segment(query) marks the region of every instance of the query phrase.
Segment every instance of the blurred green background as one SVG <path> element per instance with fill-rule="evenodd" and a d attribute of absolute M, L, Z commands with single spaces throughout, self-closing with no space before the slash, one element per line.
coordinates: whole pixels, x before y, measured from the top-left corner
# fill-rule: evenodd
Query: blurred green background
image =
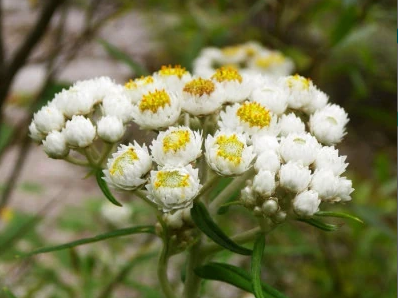
<path fill-rule="evenodd" d="M 80 180 L 86 173 L 63 167 L 62 161 L 50 160 L 25 137 L 31 113 L 51 99 L 53 95 L 74 80 L 103 75 L 113 76 L 121 83 L 133 77 L 157 70 L 163 64 L 179 64 L 190 69 L 192 61 L 204 46 L 220 47 L 255 40 L 268 47 L 279 50 L 294 60 L 297 73 L 311 78 L 318 87 L 330 95 L 330 100 L 344 107 L 349 115 L 348 134 L 339 148 L 350 164 L 347 176 L 353 180 L 353 200 L 345 205 L 337 205 L 330 209 L 350 212 L 363 219 L 364 225 L 347 222 L 337 232 L 325 233 L 299 223 L 286 223 L 270 235 L 265 252 L 263 279 L 290 297 L 322 298 L 333 297 L 389 298 L 397 296 L 396 237 L 397 216 L 396 151 L 396 101 L 397 83 L 395 26 L 397 22 L 396 1 L 318 0 L 248 1 L 216 0 L 210 1 L 152 0 L 144 1 L 112 0 L 93 1 L 68 1 L 56 11 L 49 29 L 17 77 L 3 109 L 0 131 L 0 187 L 8 205 L 0 213 L 0 283 L 19 297 L 158 297 L 154 266 L 159 242 L 152 243 L 152 238 L 134 236 L 23 260 L 14 257 L 38 247 L 105 232 L 115 226 L 98 215 L 104 200 L 96 188 L 94 179 Z M 2 2 L 5 44 L 11 52 L 25 36 L 43 4 L 39 1 L 22 1 L 20 6 L 11 0 Z M 229 222 L 240 222 L 240 230 L 252 227 L 254 223 L 247 212 L 232 206 L 220 221 L 227 231 L 237 231 Z M 156 219 L 141 203 L 126 199 L 125 203 L 134 210 L 131 220 L 133 224 L 153 223 Z M 244 297 L 243 293 L 223 284 L 207 282 L 216 289 L 203 297 Z M 247 261 L 227 253 L 221 253 L 215 258 L 249 268 Z M 178 282 L 183 260 L 175 258 L 171 279 Z M 142 132 L 134 131 L 133 136 L 141 140 L 147 138 Z M 138 244 L 144 244 L 146 249 L 138 250 Z"/>

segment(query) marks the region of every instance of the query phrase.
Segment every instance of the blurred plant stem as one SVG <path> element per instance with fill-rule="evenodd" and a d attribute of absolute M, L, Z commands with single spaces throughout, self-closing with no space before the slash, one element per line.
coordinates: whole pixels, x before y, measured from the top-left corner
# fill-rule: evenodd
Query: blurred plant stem
<path fill-rule="evenodd" d="M 186 271 L 186 278 L 184 287 L 183 298 L 197 298 L 199 293 L 201 278 L 195 274 L 194 269 L 202 264 L 205 260 L 205 258 L 201 258 L 200 255 L 201 239 L 199 239 L 191 248 L 188 253 L 188 257 Z"/>

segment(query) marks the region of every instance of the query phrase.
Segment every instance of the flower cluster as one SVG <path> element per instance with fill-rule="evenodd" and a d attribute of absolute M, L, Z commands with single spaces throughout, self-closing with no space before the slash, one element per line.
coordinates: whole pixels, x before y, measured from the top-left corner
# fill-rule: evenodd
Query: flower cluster
<path fill-rule="evenodd" d="M 232 66 L 240 71 L 244 75 L 248 74 L 253 75 L 258 74 L 262 74 L 272 78 L 289 75 L 294 71 L 294 64 L 292 60 L 285 56 L 280 52 L 275 50 L 271 50 L 254 41 L 250 41 L 245 43 L 221 48 L 209 47 L 202 50 L 200 54 L 195 60 L 193 64 L 193 70 L 194 74 L 204 77 L 210 77 L 217 68 L 224 66 Z"/>
<path fill-rule="evenodd" d="M 87 148 L 97 151 L 94 141 L 98 139 L 115 146 L 122 137 L 129 122 L 135 122 L 140 128 L 157 132 L 157 136 L 149 146 L 135 142 L 120 146 L 108 161 L 104 170 L 104 179 L 112 188 L 128 191 L 138 191 L 142 196 L 168 215 L 164 220 L 177 227 L 177 211 L 192 207 L 192 202 L 201 192 L 202 185 L 209 183 L 216 176 L 236 177 L 245 174 L 248 178 L 240 199 L 241 203 L 259 216 L 267 217 L 274 222 L 280 222 L 289 214 L 296 214 L 301 217 L 309 217 L 318 211 L 321 202 L 344 202 L 351 199 L 350 195 L 353 190 L 351 181 L 342 176 L 347 166 L 346 157 L 340 155 L 335 146 L 343 139 L 348 118 L 344 110 L 337 105 L 328 102 L 328 96 L 317 88 L 312 81 L 299 75 L 275 77 L 256 74 L 230 66 L 223 66 L 213 70 L 210 66 L 205 75 L 193 75 L 180 66 L 164 66 L 150 76 L 130 80 L 123 86 L 103 77 L 78 83 L 56 95 L 52 102 L 35 114 L 30 129 L 32 138 L 41 143 L 48 155 L 54 158 L 65 158 L 71 149 L 81 153 Z M 270 64 L 279 62 L 278 71 L 269 70 L 277 76 L 291 72 L 291 62 L 278 53 L 272 53 L 254 44 L 249 44 L 221 50 L 215 56 L 216 50 L 205 50 L 204 53 L 213 53 L 219 64 L 236 65 L 248 59 L 255 61 L 269 55 Z M 100 167 L 102 159 L 100 153 L 97 159 L 87 155 L 88 161 Z M 197 59 L 197 65 L 205 66 L 204 59 L 205 55 Z M 196 67 L 196 73 L 202 72 Z"/>

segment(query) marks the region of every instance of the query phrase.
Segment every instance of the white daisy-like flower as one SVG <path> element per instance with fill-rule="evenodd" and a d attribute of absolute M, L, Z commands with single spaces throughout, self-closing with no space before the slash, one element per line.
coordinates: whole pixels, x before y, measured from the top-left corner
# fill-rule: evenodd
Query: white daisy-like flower
<path fill-rule="evenodd" d="M 254 147 L 254 150 L 257 155 L 261 155 L 262 152 L 269 150 L 278 151 L 280 145 L 278 140 L 276 136 L 272 135 L 253 135 L 251 139 Z"/>
<path fill-rule="evenodd" d="M 67 118 L 71 118 L 75 115 L 86 115 L 92 112 L 96 103 L 96 98 L 90 93 L 79 87 L 73 86 L 67 90 L 63 90 L 59 93 L 56 94 L 53 100 L 50 105 L 54 106 L 60 110 Z"/>
<path fill-rule="evenodd" d="M 346 133 L 345 131 L 345 127 L 349 120 L 347 114 L 344 109 L 337 105 L 334 104 L 330 105 L 330 104 L 325 107 L 315 112 L 310 118 L 309 125 L 311 133 L 318 139 L 318 141 L 326 145 L 333 145 L 339 143 L 342 139 Z"/>
<path fill-rule="evenodd" d="M 118 118 L 125 124 L 132 120 L 133 105 L 128 98 L 127 95 L 122 92 L 118 92 L 116 93 L 110 93 L 106 95 L 103 99 L 102 104 L 102 111 L 105 116 L 114 116 Z"/>
<path fill-rule="evenodd" d="M 288 94 L 288 106 L 293 109 L 301 109 L 304 107 L 308 106 L 317 90 L 310 79 L 305 78 L 296 74 L 297 75 L 291 76 L 283 77 L 278 80 L 278 85 L 282 87 Z"/>
<path fill-rule="evenodd" d="M 245 133 L 249 135 L 259 134 L 276 135 L 279 133 L 276 116 L 272 115 L 270 111 L 258 102 L 247 101 L 243 103 L 237 103 L 232 106 L 227 106 L 225 112 L 223 110 L 220 114 L 221 119 L 218 124 L 221 129 L 236 131 L 241 133 Z"/>
<path fill-rule="evenodd" d="M 136 106 L 133 107 L 133 113 L 132 113 L 134 121 L 141 127 L 145 129 L 159 129 L 168 127 L 174 124 L 179 118 L 181 111 L 181 104 L 179 99 L 175 94 L 164 89 L 156 89 L 144 94 Z"/>
<path fill-rule="evenodd" d="M 72 88 L 88 94 L 92 98 L 94 103 L 100 103 L 106 95 L 110 93 L 121 92 L 122 87 L 114 82 L 111 78 L 104 76 L 95 78 L 87 80 L 78 81 L 74 84 Z"/>
<path fill-rule="evenodd" d="M 107 221 L 112 224 L 116 226 L 120 226 L 127 225 L 131 222 L 131 219 L 133 214 L 133 210 L 129 205 L 125 205 L 121 207 L 115 205 L 111 203 L 106 201 L 101 207 L 100 212 L 101 216 Z"/>
<path fill-rule="evenodd" d="M 107 169 L 103 170 L 105 177 L 103 178 L 111 187 L 116 189 L 133 190 L 139 187 L 147 181 L 144 177 L 152 168 L 152 161 L 147 148 L 144 144 L 142 148 L 138 143 L 134 141 L 134 145 L 131 144 L 127 145 L 120 145 L 116 153 L 112 154 L 112 158 L 108 159 Z"/>
<path fill-rule="evenodd" d="M 354 190 L 354 188 L 352 188 L 352 181 L 348 179 L 345 177 L 340 177 L 339 180 L 339 185 L 338 189 L 337 196 L 342 202 L 349 201 L 352 199 L 350 195 Z"/>
<path fill-rule="evenodd" d="M 61 159 L 65 157 L 69 154 L 69 148 L 67 145 L 66 140 L 62 132 L 56 131 L 52 131 L 52 132 L 48 134 L 45 140 L 43 140 L 43 148 L 49 157 L 57 159 Z"/>
<path fill-rule="evenodd" d="M 93 141 L 96 135 L 96 129 L 90 120 L 80 115 L 76 116 L 76 115 L 72 117 L 72 119 L 67 121 L 65 127 L 63 131 L 66 141 L 70 146 L 75 147 L 79 147 L 83 148 L 89 146 Z"/>
<path fill-rule="evenodd" d="M 221 66 L 238 64 L 246 60 L 247 56 L 247 53 L 245 48 L 240 45 L 233 45 L 231 46 L 227 46 L 221 49 L 221 51 L 222 55 L 220 56 L 219 61 L 214 61 L 219 63 L 220 65 Z"/>
<path fill-rule="evenodd" d="M 103 140 L 110 143 L 114 143 L 120 140 L 124 134 L 125 131 L 125 127 L 121 119 L 115 116 L 103 116 L 97 123 L 97 132 L 99 137 Z"/>
<path fill-rule="evenodd" d="M 301 162 L 305 167 L 313 163 L 317 155 L 321 145 L 317 142 L 316 138 L 308 133 L 303 133 L 299 134 L 293 133 L 286 137 L 282 137 L 280 144 L 279 151 L 280 156 L 285 162 L 292 161 L 297 162 Z"/>
<path fill-rule="evenodd" d="M 205 142 L 205 154 L 208 165 L 215 171 L 222 175 L 230 176 L 233 175 L 239 175 L 248 170 L 251 166 L 255 155 L 253 152 L 253 147 L 247 145 L 245 136 L 242 134 L 228 132 L 220 130 L 216 132 L 214 136 L 208 135 Z"/>
<path fill-rule="evenodd" d="M 313 95 L 310 102 L 309 102 L 303 107 L 303 111 L 308 114 L 312 114 L 319 110 L 323 108 L 327 105 L 329 98 L 325 93 L 319 90 L 316 90 Z"/>
<path fill-rule="evenodd" d="M 340 185 L 340 181 L 339 177 L 334 174 L 332 170 L 325 169 L 315 170 L 310 184 L 310 188 L 318 193 L 320 198 L 324 201 L 336 202 L 341 200 L 337 197 Z"/>
<path fill-rule="evenodd" d="M 65 123 L 65 119 L 63 114 L 60 110 L 53 106 L 43 106 L 38 112 L 34 114 L 33 119 L 36 129 L 43 134 L 46 134 L 54 130 L 59 130 L 63 127 Z"/>
<path fill-rule="evenodd" d="M 184 85 L 182 95 L 182 109 L 190 114 L 195 116 L 212 114 L 213 113 L 220 109 L 226 97 L 226 95 L 222 89 L 218 86 L 210 79 L 205 79 L 198 77 L 200 78 L 195 78 Z"/>
<path fill-rule="evenodd" d="M 167 86 L 170 91 L 175 92 L 180 94 L 185 84 L 191 80 L 192 78 L 191 74 L 183 67 L 181 65 L 177 65 L 173 66 L 169 65 L 167 66 L 163 65 L 160 70 L 153 74 L 154 79 L 162 82 Z"/>
<path fill-rule="evenodd" d="M 288 93 L 287 91 L 265 77 L 263 77 L 263 81 L 261 84 L 257 83 L 257 85 L 252 92 L 250 96 L 250 100 L 257 102 L 261 104 L 268 109 L 273 113 L 277 115 L 280 115 L 284 113 L 287 107 Z"/>
<path fill-rule="evenodd" d="M 296 213 L 300 216 L 307 217 L 314 215 L 318 210 L 319 212 L 319 206 L 321 202 L 321 201 L 318 197 L 318 193 L 315 191 L 311 190 L 307 190 L 307 191 L 302 192 L 295 197 L 293 201 L 293 208 Z"/>
<path fill-rule="evenodd" d="M 300 163 L 291 161 L 281 166 L 279 173 L 280 186 L 292 192 L 297 193 L 302 191 L 306 189 L 311 181 L 311 172 L 308 167 L 304 166 Z"/>
<path fill-rule="evenodd" d="M 349 163 L 345 163 L 347 156 L 339 156 L 339 154 L 338 150 L 333 147 L 330 147 L 324 146 L 319 150 L 314 163 L 316 169 L 324 169 L 331 170 L 334 174 L 334 175 L 338 176 L 345 172 L 346 169 Z"/>
<path fill-rule="evenodd" d="M 305 133 L 305 124 L 301 121 L 302 120 L 293 113 L 291 113 L 287 115 L 282 115 L 278 122 L 280 130 L 280 135 L 285 137 L 292 133 Z"/>
<path fill-rule="evenodd" d="M 281 164 L 280 158 L 276 151 L 272 150 L 265 150 L 258 155 L 256 160 L 254 164 L 254 167 L 257 172 L 263 170 L 272 171 L 270 172 L 276 173 L 279 171 Z"/>
<path fill-rule="evenodd" d="M 292 73 L 294 69 L 294 64 L 291 59 L 288 58 L 278 51 L 272 51 L 264 48 L 262 51 L 255 55 L 249 60 L 248 64 L 248 68 L 253 70 L 257 72 L 260 72 L 264 74 L 276 77 L 284 76 L 288 75 Z"/>
<path fill-rule="evenodd" d="M 222 56 L 222 53 L 220 49 L 212 47 L 210 47 L 202 49 L 199 55 L 193 62 L 193 73 L 197 76 L 204 78 L 210 78 L 211 76 L 214 72 L 214 65 L 216 64 L 220 64 L 219 62 Z"/>
<path fill-rule="evenodd" d="M 164 88 L 164 85 L 158 80 L 154 80 L 156 79 L 152 76 L 142 76 L 139 78 L 137 78 L 133 80 L 130 79 L 124 86 L 124 93 L 127 97 L 130 102 L 135 104 L 139 102 L 144 94 L 145 94 L 156 89 L 160 89 Z"/>
<path fill-rule="evenodd" d="M 191 206 L 195 197 L 198 193 L 201 187 L 201 186 L 198 176 L 198 169 L 193 169 L 191 165 L 183 167 L 178 167 L 166 166 L 156 171 L 151 171 L 150 176 L 150 181 L 146 186 L 149 192 L 148 197 L 149 199 L 158 205 L 159 209 L 163 210 L 164 213 L 176 209 L 182 209 Z"/>
<path fill-rule="evenodd" d="M 224 94 L 225 98 L 224 102 L 228 103 L 232 103 L 241 102 L 247 99 L 251 92 L 251 87 L 250 80 L 249 76 L 242 76 L 236 68 L 232 67 L 222 67 L 217 69 L 211 78 L 222 91 Z"/>
<path fill-rule="evenodd" d="M 201 155 L 202 138 L 200 133 L 192 130 L 188 127 L 182 126 L 177 127 L 170 127 L 166 132 L 160 132 L 156 140 L 153 140 L 151 148 L 153 159 L 156 163 L 162 166 L 167 165 L 184 166 L 197 159 Z"/>
<path fill-rule="evenodd" d="M 276 185 L 275 176 L 275 172 L 273 172 L 266 170 L 260 170 L 254 177 L 253 182 L 253 186 L 252 186 L 254 191 L 262 196 L 269 197 L 275 192 Z"/>
<path fill-rule="evenodd" d="M 32 121 L 29 126 L 29 135 L 35 142 L 40 143 L 41 143 L 44 138 L 45 138 L 45 134 L 42 133 L 38 130 L 34 121 Z"/>

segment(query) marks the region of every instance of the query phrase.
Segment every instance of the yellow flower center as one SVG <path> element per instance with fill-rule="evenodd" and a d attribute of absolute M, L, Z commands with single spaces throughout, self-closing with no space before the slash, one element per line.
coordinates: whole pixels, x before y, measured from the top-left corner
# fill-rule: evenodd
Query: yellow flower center
<path fill-rule="evenodd" d="M 189 82 L 184 86 L 183 91 L 187 92 L 193 95 L 201 96 L 205 94 L 209 95 L 215 90 L 215 86 L 213 82 L 211 80 L 199 78 L 193 80 Z"/>
<path fill-rule="evenodd" d="M 225 47 L 221 50 L 224 55 L 229 56 L 233 56 L 237 54 L 241 49 L 241 47 L 239 46 L 228 46 L 230 47 Z"/>
<path fill-rule="evenodd" d="M 115 159 L 109 171 L 110 175 L 123 175 L 124 171 L 122 170 L 128 165 L 133 164 L 137 159 L 138 161 L 138 157 L 134 149 L 135 148 L 128 148 L 127 150 Z"/>
<path fill-rule="evenodd" d="M 154 186 L 156 189 L 161 187 L 176 188 L 180 188 L 189 186 L 189 174 L 182 174 L 178 171 L 177 170 L 173 171 L 159 171 L 156 176 L 156 179 L 154 183 Z"/>
<path fill-rule="evenodd" d="M 181 79 L 183 75 L 187 73 L 186 69 L 182 67 L 180 66 L 182 65 L 176 65 L 173 67 L 170 65 L 167 66 L 163 65 L 159 71 L 158 73 L 163 76 L 177 76 Z"/>
<path fill-rule="evenodd" d="M 299 88 L 303 90 L 308 90 L 310 86 L 311 80 L 301 76 L 297 74 L 293 75 L 295 76 L 289 76 L 287 80 L 287 84 L 289 88 Z"/>
<path fill-rule="evenodd" d="M 258 67 L 265 68 L 265 69 L 271 67 L 269 66 L 281 64 L 285 61 L 285 57 L 282 54 L 278 53 L 271 53 L 271 54 L 265 57 L 258 57 L 255 61 L 255 63 Z"/>
<path fill-rule="evenodd" d="M 152 113 L 156 113 L 160 107 L 161 108 L 162 108 L 171 103 L 170 97 L 166 91 L 164 90 L 156 90 L 152 92 L 149 92 L 143 96 L 139 104 L 139 109 L 143 112 L 148 110 L 152 112 Z"/>
<path fill-rule="evenodd" d="M 233 134 L 235 135 L 228 136 L 222 135 L 217 137 L 216 141 L 215 142 L 219 147 L 217 151 L 217 156 L 219 156 L 237 165 L 241 163 L 242 158 L 242 154 L 244 147 L 244 143 L 238 140 L 237 135 Z"/>
<path fill-rule="evenodd" d="M 166 153 L 170 151 L 174 151 L 175 152 L 179 150 L 184 149 L 186 146 L 190 141 L 190 134 L 188 130 L 180 130 L 176 131 L 173 131 L 163 138 L 163 151 Z"/>
<path fill-rule="evenodd" d="M 141 77 L 134 80 L 131 80 L 131 79 L 125 84 L 125 88 L 133 90 L 139 88 L 137 87 L 142 86 L 150 84 L 154 82 L 153 77 L 151 76 L 145 76 L 147 77 L 142 76 Z"/>
<path fill-rule="evenodd" d="M 236 115 L 238 116 L 241 121 L 248 123 L 250 127 L 256 126 L 262 128 L 268 126 L 269 126 L 271 119 L 271 115 L 269 111 L 264 107 L 258 103 L 256 102 L 244 102 L 238 109 Z"/>
<path fill-rule="evenodd" d="M 233 81 L 235 80 L 241 83 L 242 81 L 242 77 L 239 73 L 237 69 L 233 67 L 220 67 L 222 68 L 218 68 L 215 73 L 211 78 L 217 80 L 218 82 L 229 81 Z"/>

